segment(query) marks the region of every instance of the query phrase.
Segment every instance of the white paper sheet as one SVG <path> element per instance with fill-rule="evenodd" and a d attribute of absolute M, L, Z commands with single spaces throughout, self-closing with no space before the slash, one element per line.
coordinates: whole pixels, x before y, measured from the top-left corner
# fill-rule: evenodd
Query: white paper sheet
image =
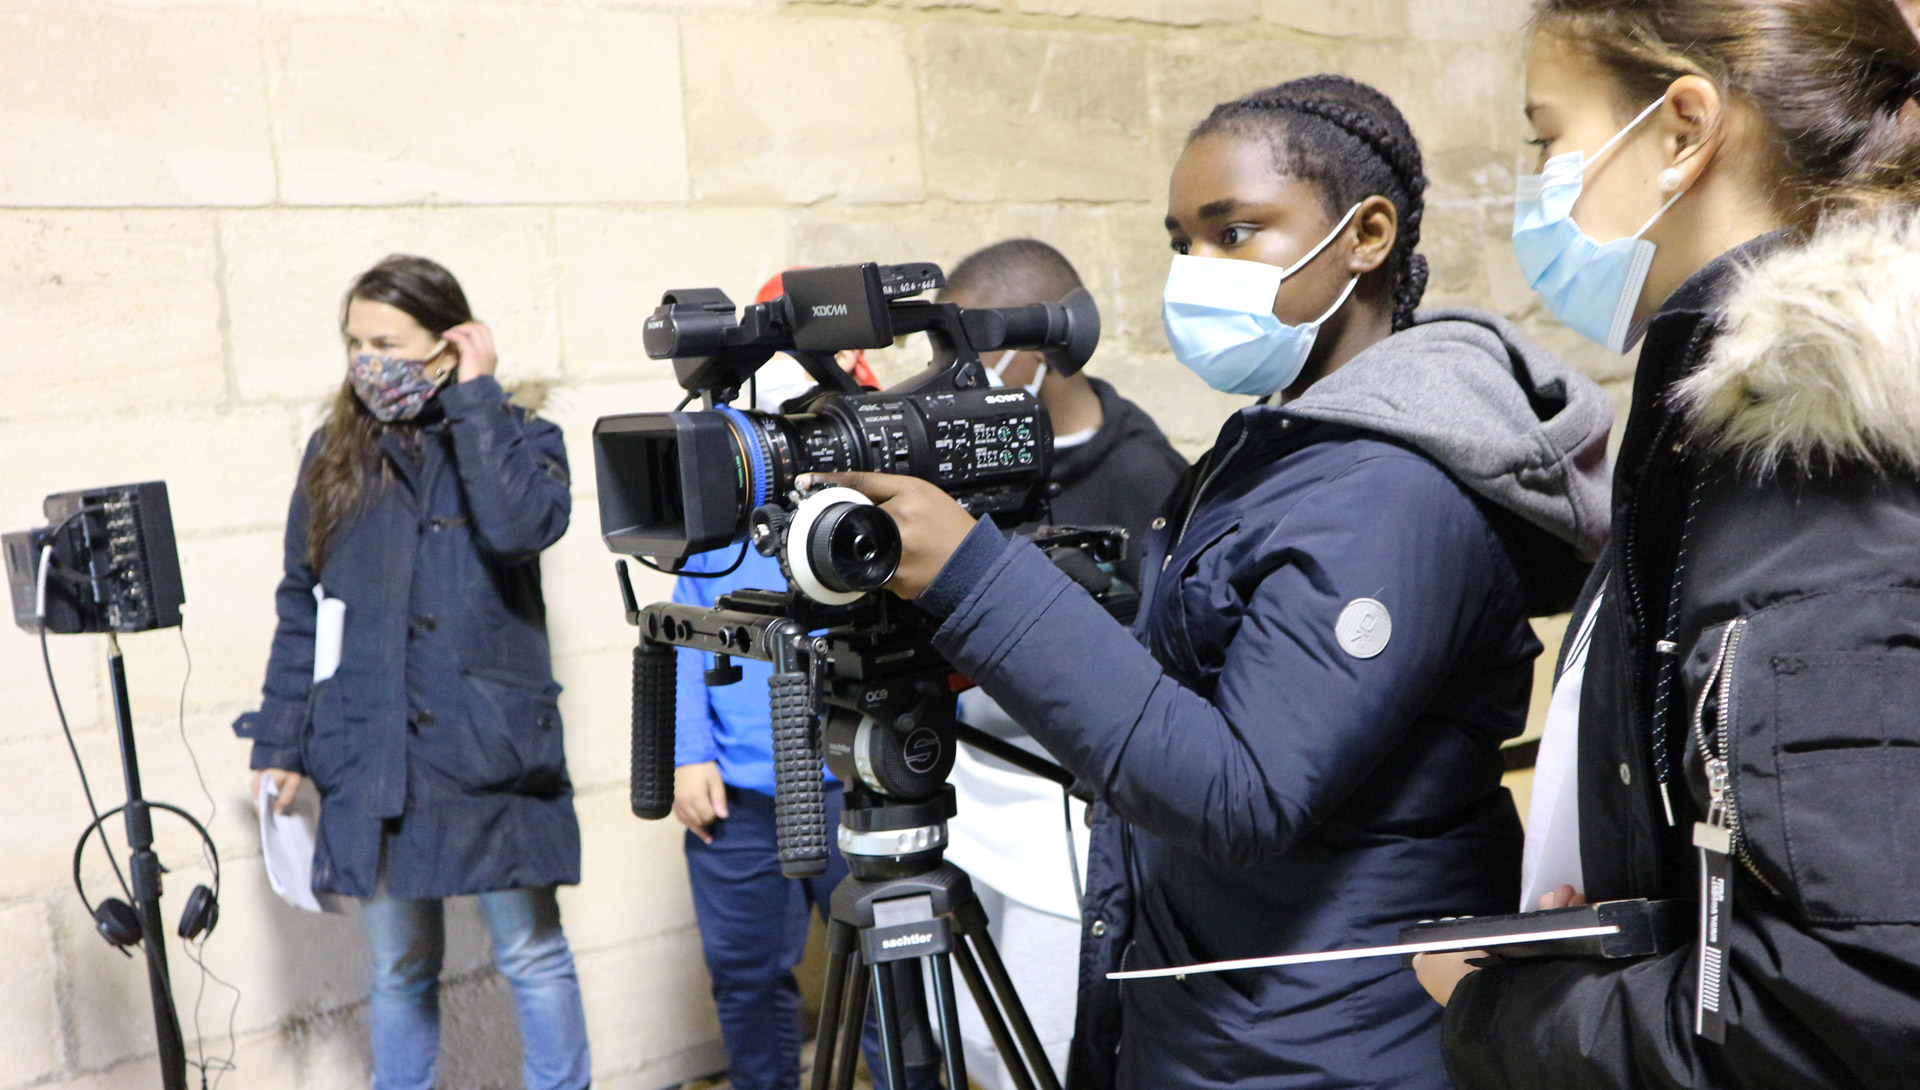
<path fill-rule="evenodd" d="M 256 799 L 265 867 L 271 889 L 289 905 L 307 912 L 337 914 L 345 912 L 339 900 L 331 895 L 315 894 L 311 888 L 311 873 L 316 841 L 317 813 L 310 794 L 297 798 L 285 814 L 274 814 L 273 805 L 278 792 L 271 777 L 262 775 L 259 794 Z"/>
<path fill-rule="evenodd" d="M 1555 683 L 1537 756 L 1522 859 L 1522 887 L 1519 912 L 1538 911 L 1541 896 L 1565 884 L 1584 892 L 1580 842 L 1577 757 L 1581 690 L 1592 633 L 1604 592 L 1604 587 L 1573 635 L 1563 671 Z"/>
<path fill-rule="evenodd" d="M 313 592 L 317 603 L 313 673 L 313 683 L 318 683 L 332 677 L 339 665 L 344 629 L 345 604 L 343 600 L 325 597 L 324 586 L 316 585 Z"/>

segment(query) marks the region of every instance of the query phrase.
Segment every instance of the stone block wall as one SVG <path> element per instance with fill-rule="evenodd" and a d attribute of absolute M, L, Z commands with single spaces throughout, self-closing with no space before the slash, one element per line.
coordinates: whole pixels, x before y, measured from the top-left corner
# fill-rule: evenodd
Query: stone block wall
<path fill-rule="evenodd" d="M 742 299 L 785 265 L 957 258 L 981 244 L 1026 233 L 1055 242 L 1078 265 L 1105 312 L 1107 337 L 1092 368 L 1148 407 L 1190 455 L 1201 451 L 1236 400 L 1211 393 L 1166 354 L 1156 308 L 1168 255 L 1161 225 L 1167 172 L 1188 130 L 1215 101 L 1314 70 L 1351 72 L 1396 96 L 1424 141 L 1434 182 L 1426 231 L 1435 301 L 1475 302 L 1514 317 L 1618 387 L 1628 366 L 1581 346 L 1541 315 L 1511 264 L 1507 205 L 1520 145 L 1520 0 L 349 0 L 0 0 L 0 526 L 34 526 L 46 492 L 159 477 L 171 486 L 189 598 L 186 630 L 124 639 L 148 795 L 215 816 L 225 870 L 223 923 L 204 953 L 209 968 L 242 990 L 227 1088 L 364 1086 L 366 969 L 355 923 L 290 911 L 267 891 L 245 788 L 246 750 L 227 725 L 255 701 L 271 631 L 282 521 L 300 449 L 340 376 L 338 295 L 357 272 L 391 251 L 429 254 L 454 270 L 502 348 L 502 376 L 554 382 L 548 413 L 566 428 L 575 469 L 575 526 L 546 559 L 546 584 L 585 845 L 585 883 L 562 898 L 586 991 L 599 1087 L 667 1087 L 722 1065 L 675 825 L 638 823 L 624 805 L 629 633 L 597 532 L 588 430 L 600 413 L 670 408 L 679 391 L 640 348 L 639 325 L 665 288 L 713 284 Z M 143 970 L 99 942 L 66 877 L 72 841 L 87 820 L 32 638 L 0 632 L 0 1088 L 157 1086 Z M 450 912 L 445 1086 L 518 1086 L 511 1008 L 469 904 Z M 100 639 L 62 636 L 49 648 L 78 744 L 104 806 L 121 795 Z M 192 841 L 162 824 L 170 917 L 206 870 Z M 226 1050 L 228 995 L 212 985 L 188 1034 Z M 200 975 L 176 946 L 176 993 L 191 1016 Z M 884 378 L 899 379 L 920 363 L 911 344 L 879 355 Z M 97 853 L 85 865 L 95 891 L 112 881 Z"/>

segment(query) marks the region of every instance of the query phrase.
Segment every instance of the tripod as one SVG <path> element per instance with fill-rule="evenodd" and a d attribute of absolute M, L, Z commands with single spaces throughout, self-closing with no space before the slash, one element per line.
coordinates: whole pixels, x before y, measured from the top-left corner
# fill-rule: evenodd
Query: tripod
<path fill-rule="evenodd" d="M 851 1090 L 867 1001 L 875 1001 L 881 1054 L 890 1088 L 905 1086 L 906 1011 L 919 1007 L 903 991 L 898 964 L 917 962 L 931 978 L 949 1088 L 968 1087 L 952 970 L 957 965 L 1018 1090 L 1059 1090 L 1059 1083 L 989 933 L 987 917 L 965 872 L 942 858 L 953 803 L 950 788 L 932 802 L 905 804 L 850 798 L 838 838 L 850 872 L 833 893 L 826 938 L 829 960 L 810 1090 Z"/>
<path fill-rule="evenodd" d="M 952 970 L 956 963 L 1018 1090 L 1058 1090 L 1060 1086 L 988 931 L 986 915 L 965 872 L 942 859 L 955 797 L 945 782 L 959 739 L 1065 786 L 1072 775 L 1032 754 L 957 722 L 954 713 L 955 676 L 932 649 L 929 615 L 879 595 L 845 607 L 821 608 L 791 592 L 735 591 L 710 608 L 668 602 L 639 607 L 623 564 L 618 570 L 629 621 L 641 629 L 633 673 L 632 809 L 637 816 L 657 821 L 672 811 L 676 646 L 714 654 L 707 685 L 726 685 L 741 679 L 731 656 L 764 659 L 774 667 L 768 682 L 776 787 L 776 832 L 782 871 L 794 879 L 824 873 L 828 854 L 820 769 L 822 758 L 847 790 L 837 841 L 850 872 L 833 894 L 827 934 L 829 963 L 811 1090 L 850 1090 L 868 998 L 874 999 L 884 1065 L 892 1088 L 904 1086 L 909 1006 L 918 1011 L 917 986 L 903 990 L 899 965 L 913 962 L 932 980 L 950 1090 L 967 1088 Z"/>

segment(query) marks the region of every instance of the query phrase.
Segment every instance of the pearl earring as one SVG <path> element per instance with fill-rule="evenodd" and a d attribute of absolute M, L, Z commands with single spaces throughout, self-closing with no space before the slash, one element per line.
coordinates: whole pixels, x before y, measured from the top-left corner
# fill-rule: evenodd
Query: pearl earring
<path fill-rule="evenodd" d="M 1657 182 L 1659 189 L 1662 193 L 1670 194 L 1675 192 L 1682 186 L 1682 173 L 1676 168 L 1667 168 L 1658 175 Z"/>

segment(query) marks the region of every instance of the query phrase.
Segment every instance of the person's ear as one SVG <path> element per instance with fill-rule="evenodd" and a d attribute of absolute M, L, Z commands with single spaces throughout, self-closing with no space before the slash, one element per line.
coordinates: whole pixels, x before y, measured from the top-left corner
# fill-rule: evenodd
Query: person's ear
<path fill-rule="evenodd" d="M 1348 262 L 1349 271 L 1355 275 L 1365 275 L 1378 269 L 1389 257 L 1397 240 L 1398 224 L 1398 212 L 1392 201 L 1383 196 L 1373 195 L 1362 201 L 1348 230 L 1353 243 Z"/>
<path fill-rule="evenodd" d="M 1666 197 L 1693 187 L 1713 160 L 1725 133 L 1725 101 L 1713 82 L 1698 76 L 1689 75 L 1678 78 L 1669 85 L 1661 109 L 1656 112 L 1655 122 L 1659 129 L 1666 168 L 1658 182 Z"/>

